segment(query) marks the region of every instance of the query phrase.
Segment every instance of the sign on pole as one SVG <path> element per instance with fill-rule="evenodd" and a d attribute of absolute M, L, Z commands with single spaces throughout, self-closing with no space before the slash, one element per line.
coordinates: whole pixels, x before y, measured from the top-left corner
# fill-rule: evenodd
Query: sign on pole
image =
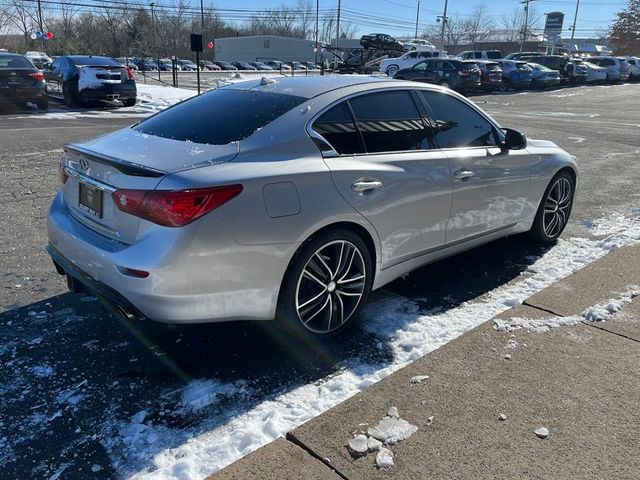
<path fill-rule="evenodd" d="M 545 25 L 544 34 L 549 42 L 556 43 L 560 38 L 562 30 L 564 17 L 566 15 L 562 12 L 552 12 L 547 15 Z"/>

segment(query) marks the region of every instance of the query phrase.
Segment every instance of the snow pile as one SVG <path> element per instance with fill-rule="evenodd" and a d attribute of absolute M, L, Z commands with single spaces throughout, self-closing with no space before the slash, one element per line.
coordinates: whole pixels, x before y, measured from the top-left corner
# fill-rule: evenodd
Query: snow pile
<path fill-rule="evenodd" d="M 632 301 L 632 299 L 640 294 L 640 286 L 635 285 L 630 287 L 616 298 L 608 301 L 602 304 L 597 304 L 587 309 L 578 315 L 566 316 L 555 316 L 548 319 L 528 319 L 517 317 L 513 317 L 507 320 L 495 320 L 494 327 L 497 331 L 504 332 L 508 332 L 521 329 L 543 333 L 549 332 L 553 328 L 564 326 L 573 326 L 582 322 L 599 322 L 608 320 L 626 304 Z"/>
<path fill-rule="evenodd" d="M 257 403 L 239 400 L 233 409 L 218 417 L 213 416 L 191 429 L 173 429 L 147 422 L 143 435 L 129 436 L 130 421 L 112 423 L 118 434 L 109 438 L 107 447 L 118 476 L 131 478 L 176 479 L 199 479 L 209 475 L 329 409 L 417 359 L 509 308 L 512 304 L 520 303 L 526 298 L 618 248 L 640 239 L 640 224 L 624 219 L 626 229 L 603 239 L 574 238 L 561 240 L 534 263 L 518 278 L 479 297 L 447 310 L 438 307 L 426 312 L 409 299 L 386 292 L 377 293 L 362 313 L 368 331 L 381 338 L 380 348 L 391 349 L 394 358 L 389 362 L 372 364 L 357 358 L 342 361 L 339 372 L 315 383 L 303 385 Z M 149 447 L 148 436 L 155 433 L 153 446 Z M 227 388 L 221 383 L 218 388 Z"/>
<path fill-rule="evenodd" d="M 137 84 L 137 101 L 136 106 L 119 109 L 119 111 L 135 112 L 140 113 L 156 113 L 178 103 L 196 95 L 197 91 L 167 86 L 150 85 L 142 84 Z"/>
<path fill-rule="evenodd" d="M 242 394 L 246 395 L 250 391 L 247 387 L 246 382 L 242 381 L 226 384 L 214 379 L 210 380 L 199 380 L 191 381 L 183 391 L 181 397 L 181 403 L 184 410 L 199 410 L 215 403 L 221 398 Z"/>

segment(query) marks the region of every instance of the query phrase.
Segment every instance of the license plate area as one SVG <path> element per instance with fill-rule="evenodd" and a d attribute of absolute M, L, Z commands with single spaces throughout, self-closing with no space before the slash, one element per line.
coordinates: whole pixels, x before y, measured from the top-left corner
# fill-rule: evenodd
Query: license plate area
<path fill-rule="evenodd" d="M 103 204 L 103 191 L 92 186 L 79 182 L 79 207 L 84 211 L 98 218 L 102 218 Z"/>

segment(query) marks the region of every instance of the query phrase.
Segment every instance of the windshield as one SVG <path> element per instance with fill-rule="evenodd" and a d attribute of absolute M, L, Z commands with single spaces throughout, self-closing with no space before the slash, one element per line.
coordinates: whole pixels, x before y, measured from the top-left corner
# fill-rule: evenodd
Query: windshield
<path fill-rule="evenodd" d="M 142 133 L 177 140 L 216 145 L 224 145 L 245 139 L 288 111 L 304 102 L 307 98 L 282 94 L 241 90 L 217 89 L 181 103 L 143 121 L 133 128 Z"/>

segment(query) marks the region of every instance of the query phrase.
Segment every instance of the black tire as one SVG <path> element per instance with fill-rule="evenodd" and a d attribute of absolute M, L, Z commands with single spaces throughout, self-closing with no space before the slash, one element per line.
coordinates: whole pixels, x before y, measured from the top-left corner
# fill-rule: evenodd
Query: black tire
<path fill-rule="evenodd" d="M 396 74 L 399 70 L 398 66 L 394 65 L 392 65 L 388 67 L 386 71 L 387 76 L 392 77 Z"/>
<path fill-rule="evenodd" d="M 41 96 L 36 103 L 38 109 L 42 111 L 48 110 L 49 102 L 47 97 L 45 96 Z"/>
<path fill-rule="evenodd" d="M 445 81 L 447 80 L 443 80 L 439 82 L 439 85 L 443 87 L 451 89 L 452 87 L 450 83 L 451 82 Z"/>
<path fill-rule="evenodd" d="M 567 171 L 562 171 L 555 175 L 547 187 L 542 198 L 531 229 L 529 235 L 531 240 L 541 243 L 552 243 L 556 241 L 564 230 L 570 217 L 575 193 L 575 183 L 571 174 Z M 554 217 L 560 224 L 554 226 Z M 571 189 L 566 193 L 567 198 L 564 200 L 566 188 Z M 551 198 L 560 196 L 556 200 Z"/>
<path fill-rule="evenodd" d="M 65 105 L 72 108 L 78 107 L 80 104 L 77 93 L 74 87 L 68 83 L 66 81 L 63 85 L 63 97 Z"/>
<path fill-rule="evenodd" d="M 129 98 L 131 99 L 127 99 L 123 100 L 123 105 L 126 107 L 130 107 L 135 106 L 136 102 L 136 98 Z"/>
<path fill-rule="evenodd" d="M 356 323 L 359 311 L 370 293 L 374 274 L 372 258 L 365 242 L 355 232 L 345 229 L 337 229 L 323 232 L 313 237 L 303 244 L 293 258 L 286 273 L 280 290 L 276 318 L 278 324 L 288 334 L 300 339 L 323 340 L 340 335 Z"/>

